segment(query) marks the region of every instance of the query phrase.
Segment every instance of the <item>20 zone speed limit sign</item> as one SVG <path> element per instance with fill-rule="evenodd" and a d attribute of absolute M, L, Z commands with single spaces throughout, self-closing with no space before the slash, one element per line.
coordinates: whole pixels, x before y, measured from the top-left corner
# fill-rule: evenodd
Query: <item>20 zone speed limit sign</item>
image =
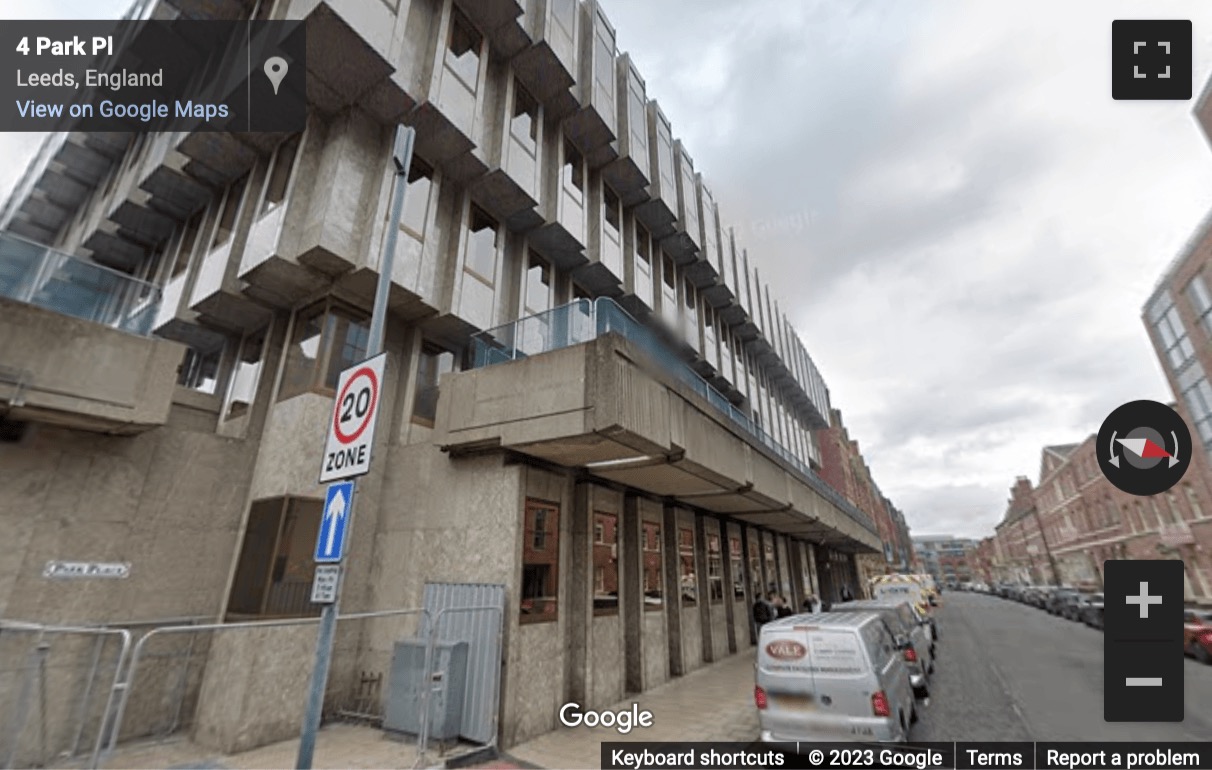
<path fill-rule="evenodd" d="M 333 412 L 329 425 L 319 482 L 323 483 L 363 475 L 369 471 L 374 430 L 382 386 L 386 354 L 380 355 L 344 370 L 339 378 Z"/>

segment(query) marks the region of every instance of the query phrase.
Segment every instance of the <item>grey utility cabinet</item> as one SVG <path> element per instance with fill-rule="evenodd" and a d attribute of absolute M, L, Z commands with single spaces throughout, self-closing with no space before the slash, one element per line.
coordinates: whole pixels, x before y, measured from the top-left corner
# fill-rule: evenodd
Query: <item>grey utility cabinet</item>
<path fill-rule="evenodd" d="M 468 643 L 464 641 L 435 643 L 433 654 L 433 674 L 428 683 L 432 688 L 429 707 L 429 738 L 443 741 L 459 738 L 467 678 Z M 417 736 L 420 732 L 422 693 L 426 644 L 424 639 L 410 638 L 397 641 L 394 646 L 387 701 L 383 725 L 384 730 Z"/>

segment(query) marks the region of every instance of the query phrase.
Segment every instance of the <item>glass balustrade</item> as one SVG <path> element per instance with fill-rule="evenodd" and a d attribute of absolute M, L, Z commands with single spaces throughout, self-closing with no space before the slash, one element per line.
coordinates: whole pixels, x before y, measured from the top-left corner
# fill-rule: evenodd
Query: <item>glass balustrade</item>
<path fill-rule="evenodd" d="M 70 316 L 102 324 L 130 333 L 149 337 L 161 298 L 160 289 L 152 284 L 100 265 L 0 231 L 0 295 Z"/>

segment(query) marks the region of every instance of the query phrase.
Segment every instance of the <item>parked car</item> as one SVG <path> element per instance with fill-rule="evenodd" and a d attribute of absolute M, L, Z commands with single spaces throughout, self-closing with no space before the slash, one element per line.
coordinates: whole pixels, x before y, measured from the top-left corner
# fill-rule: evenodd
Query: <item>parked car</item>
<path fill-rule="evenodd" d="M 1212 611 L 1206 610 L 1186 610 L 1184 614 L 1184 648 L 1185 652 L 1205 664 L 1212 664 Z"/>
<path fill-rule="evenodd" d="M 761 628 L 755 672 L 754 699 L 758 714 L 761 741 L 768 742 L 821 741 L 907 741 L 910 724 L 916 720 L 916 705 L 907 666 L 883 617 L 873 612 L 833 612 L 824 614 L 791 616 L 766 624 Z"/>
<path fill-rule="evenodd" d="M 1067 587 L 1061 587 L 1054 590 L 1050 595 L 1047 602 L 1046 609 L 1050 614 L 1057 615 L 1062 615 L 1066 605 L 1075 600 L 1079 592 L 1075 589 Z"/>
<path fill-rule="evenodd" d="M 1051 587 L 1045 586 L 1033 586 L 1026 594 L 1024 598 L 1026 604 L 1041 609 L 1045 608 L 1051 593 Z"/>
<path fill-rule="evenodd" d="M 933 635 L 928 621 L 920 622 L 921 615 L 910 602 L 899 600 L 862 600 L 835 604 L 830 611 L 836 613 L 861 612 L 876 612 L 883 618 L 901 650 L 909 671 L 911 683 L 918 697 L 929 697 L 929 677 L 934 672 Z"/>
<path fill-rule="evenodd" d="M 1104 594 L 1099 593 L 1082 596 L 1078 602 L 1078 620 L 1093 628 L 1102 629 L 1104 625 Z"/>

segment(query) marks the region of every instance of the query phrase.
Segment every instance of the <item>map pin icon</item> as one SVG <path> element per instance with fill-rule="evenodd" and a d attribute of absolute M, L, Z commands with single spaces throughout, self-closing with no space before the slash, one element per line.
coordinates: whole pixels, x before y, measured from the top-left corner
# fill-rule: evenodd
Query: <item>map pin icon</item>
<path fill-rule="evenodd" d="M 281 57 L 276 56 L 266 59 L 264 66 L 264 70 L 273 87 L 276 96 L 281 83 L 288 71 L 288 63 Z"/>

